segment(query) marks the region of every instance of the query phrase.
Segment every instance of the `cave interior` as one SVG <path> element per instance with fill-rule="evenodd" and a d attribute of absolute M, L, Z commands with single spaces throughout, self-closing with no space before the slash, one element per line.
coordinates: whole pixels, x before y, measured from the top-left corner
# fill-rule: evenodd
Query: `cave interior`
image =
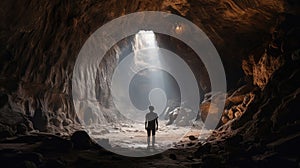
<path fill-rule="evenodd" d="M 0 102 L 0 159 L 1 167 L 165 167 L 300 167 L 300 154 L 297 148 L 300 143 L 300 21 L 300 2 L 296 0 L 191 0 L 113 0 L 109 1 L 89 0 L 80 1 L 64 0 L 41 1 L 33 0 L 1 0 L 0 5 Z M 190 21 L 204 32 L 205 38 L 217 53 L 224 68 L 226 92 L 215 92 L 211 72 L 211 68 L 188 43 L 176 37 L 146 29 L 141 29 L 137 32 L 120 40 L 108 47 L 103 43 L 111 39 L 95 39 L 94 33 L 115 19 L 134 13 L 147 11 L 158 11 L 175 15 Z M 148 150 L 144 119 L 150 105 L 154 105 L 158 118 L 159 127 L 156 134 L 155 149 Z M 168 23 L 176 25 L 169 29 L 179 36 L 186 33 L 193 35 L 187 24 L 180 23 Z M 95 47 L 107 49 L 102 59 L 89 57 Z M 126 22 L 112 28 L 111 32 L 122 35 Z M 182 73 L 180 82 L 172 72 Z M 189 72 L 193 74 L 191 78 L 183 72 Z M 88 55 L 82 55 L 83 51 L 88 51 Z M 134 62 L 131 67 L 126 61 Z M 96 41 L 89 46 L 89 41 Z M 184 71 L 187 66 L 191 71 Z M 135 21 L 143 23 L 143 19 Z M 176 66 L 178 62 L 183 66 Z"/>

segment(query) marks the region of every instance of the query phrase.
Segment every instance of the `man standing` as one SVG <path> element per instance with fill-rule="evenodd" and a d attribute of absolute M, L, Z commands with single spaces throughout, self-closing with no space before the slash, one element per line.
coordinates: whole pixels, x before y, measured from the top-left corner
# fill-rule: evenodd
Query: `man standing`
<path fill-rule="evenodd" d="M 150 141 L 151 131 L 152 133 L 152 147 L 154 147 L 155 141 L 155 133 L 157 129 L 158 131 L 158 115 L 154 112 L 154 108 L 153 106 L 149 106 L 149 108 L 150 112 L 146 114 L 145 121 L 145 128 L 147 131 L 147 135 L 148 135 L 147 139 L 148 149 L 150 146 Z"/>

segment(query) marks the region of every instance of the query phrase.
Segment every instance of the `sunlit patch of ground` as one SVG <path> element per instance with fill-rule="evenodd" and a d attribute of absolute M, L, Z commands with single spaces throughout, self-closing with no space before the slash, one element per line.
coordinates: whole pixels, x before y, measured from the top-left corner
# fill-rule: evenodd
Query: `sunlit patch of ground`
<path fill-rule="evenodd" d="M 171 125 L 166 126 L 166 121 L 159 121 L 159 128 L 155 136 L 155 149 L 147 149 L 147 133 L 144 127 L 144 123 L 119 124 L 115 124 L 90 127 L 89 132 L 90 136 L 97 141 L 103 139 L 108 139 L 111 146 L 110 150 L 117 153 L 125 155 L 132 155 L 132 153 L 128 154 L 128 152 L 133 152 L 133 155 L 140 155 L 144 156 L 159 153 L 170 148 L 177 147 L 178 143 L 182 144 L 186 143 L 191 142 L 190 136 L 194 136 L 196 138 L 193 140 L 198 140 L 204 139 L 209 135 L 210 131 L 192 128 L 190 126 L 182 127 Z M 182 147 L 187 147 L 186 145 Z M 149 139 L 152 141 L 152 138 Z"/>

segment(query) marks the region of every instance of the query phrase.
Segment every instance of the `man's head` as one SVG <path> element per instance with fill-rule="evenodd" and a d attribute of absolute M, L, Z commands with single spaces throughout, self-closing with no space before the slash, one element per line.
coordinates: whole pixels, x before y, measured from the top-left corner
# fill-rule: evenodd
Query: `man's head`
<path fill-rule="evenodd" d="M 151 112 L 155 111 L 154 110 L 154 106 L 149 106 L 150 113 Z"/>

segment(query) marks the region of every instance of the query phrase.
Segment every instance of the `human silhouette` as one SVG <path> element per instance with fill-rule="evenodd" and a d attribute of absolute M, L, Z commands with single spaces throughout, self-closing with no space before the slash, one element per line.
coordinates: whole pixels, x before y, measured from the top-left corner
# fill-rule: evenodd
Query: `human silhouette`
<path fill-rule="evenodd" d="M 149 110 L 150 112 L 146 114 L 145 121 L 145 128 L 147 131 L 147 139 L 148 149 L 150 146 L 150 141 L 151 131 L 152 133 L 152 147 L 154 147 L 155 141 L 155 133 L 157 129 L 158 131 L 158 115 L 154 112 L 154 108 L 153 106 L 149 106 Z"/>

